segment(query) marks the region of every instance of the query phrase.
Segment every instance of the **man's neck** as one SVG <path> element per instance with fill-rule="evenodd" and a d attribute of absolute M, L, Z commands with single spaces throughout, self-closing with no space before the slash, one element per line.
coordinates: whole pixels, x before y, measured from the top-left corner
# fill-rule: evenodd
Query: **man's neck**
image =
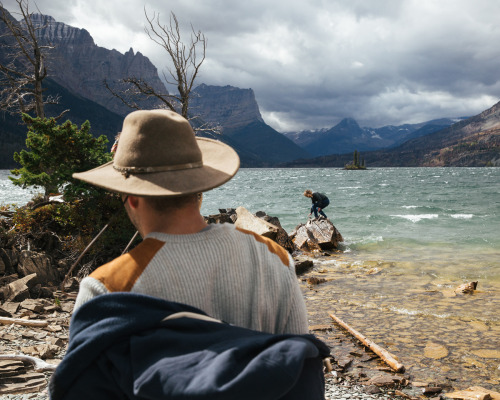
<path fill-rule="evenodd" d="M 158 232 L 170 234 L 176 234 L 180 235 L 197 233 L 204 229 L 207 225 L 203 217 L 199 212 L 198 208 L 194 207 L 192 208 L 186 207 L 161 215 L 151 213 L 144 221 L 143 229 L 144 231 L 143 236 L 144 236 L 151 232 Z"/>

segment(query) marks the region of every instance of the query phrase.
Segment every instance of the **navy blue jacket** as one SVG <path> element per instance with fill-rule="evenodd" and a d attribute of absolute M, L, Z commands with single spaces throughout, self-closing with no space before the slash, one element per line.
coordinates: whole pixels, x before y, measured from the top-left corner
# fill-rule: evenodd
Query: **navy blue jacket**
<path fill-rule="evenodd" d="M 204 315 L 202 311 L 189 306 L 134 293 L 112 293 L 99 296 L 86 303 L 75 312 L 71 322 L 69 343 L 66 355 L 54 373 L 49 384 L 49 392 L 51 400 L 68 399 L 96 400 L 107 399 L 208 399 L 229 400 L 324 399 L 324 382 L 322 359 L 330 354 L 328 347 L 312 335 L 281 335 L 264 333 L 219 322 L 207 321 L 185 317 L 161 321 L 166 317 L 179 312 L 193 312 Z"/>
<path fill-rule="evenodd" d="M 311 199 L 312 203 L 317 205 L 318 207 L 323 208 L 329 205 L 329 199 L 325 194 L 317 192 L 314 192 Z"/>

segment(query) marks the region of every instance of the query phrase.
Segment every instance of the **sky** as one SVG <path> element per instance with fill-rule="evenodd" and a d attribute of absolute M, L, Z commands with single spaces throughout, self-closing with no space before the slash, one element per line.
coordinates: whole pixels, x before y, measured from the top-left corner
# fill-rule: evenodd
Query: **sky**
<path fill-rule="evenodd" d="M 145 15 L 159 15 L 160 23 L 167 24 L 172 11 L 180 22 L 182 39 L 189 44 L 191 27 L 203 33 L 207 39 L 206 57 L 196 83 L 253 89 L 262 115 L 266 123 L 281 132 L 333 127 L 344 118 L 354 118 L 361 126 L 376 128 L 383 126 L 425 122 L 433 119 L 474 116 L 500 101 L 500 0 L 253 0 L 249 1 L 217 0 L 29 0 L 33 10 L 35 3 L 41 12 L 69 25 L 88 30 L 97 45 L 124 53 L 131 48 L 149 58 L 161 74 L 167 71 L 168 59 L 166 52 L 146 35 L 144 28 L 147 21 Z M 0 0 L 9 11 L 16 10 L 16 0 Z"/>

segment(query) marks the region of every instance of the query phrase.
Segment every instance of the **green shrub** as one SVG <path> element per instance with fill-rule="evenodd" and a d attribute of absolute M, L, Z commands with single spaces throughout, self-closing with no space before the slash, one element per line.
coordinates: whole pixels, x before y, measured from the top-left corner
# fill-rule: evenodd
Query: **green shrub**
<path fill-rule="evenodd" d="M 27 150 L 14 154 L 14 160 L 20 164 L 22 168 L 11 170 L 12 174 L 19 178 L 9 177 L 13 183 L 24 188 L 31 186 L 43 188 L 45 199 L 51 194 L 63 193 L 66 199 L 73 199 L 83 195 L 93 195 L 95 189 L 89 185 L 72 178 L 73 173 L 91 169 L 111 160 L 111 154 L 106 151 L 107 138 L 103 135 L 98 138 L 93 137 L 90 131 L 90 123 L 86 120 L 79 129 L 68 120 L 59 126 L 54 118 L 35 118 L 23 113 L 23 120 L 28 127 L 26 143 Z"/>

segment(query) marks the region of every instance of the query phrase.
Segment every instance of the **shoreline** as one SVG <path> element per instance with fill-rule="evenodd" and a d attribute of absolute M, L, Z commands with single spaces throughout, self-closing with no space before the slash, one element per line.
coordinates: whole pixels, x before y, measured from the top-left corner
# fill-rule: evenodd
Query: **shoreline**
<path fill-rule="evenodd" d="M 14 324 L 10 325 L 0 325 L 0 333 L 5 341 L 1 349 L 1 354 L 9 354 L 22 352 L 40 358 L 46 358 L 47 363 L 56 364 L 64 356 L 68 337 L 70 320 L 77 291 L 73 289 L 64 293 L 55 291 L 55 294 L 60 301 L 57 305 L 47 299 L 34 300 L 30 302 L 34 311 L 28 311 L 27 302 L 19 312 L 19 316 L 28 314 L 34 320 L 47 321 L 48 325 L 43 328 L 36 328 Z M 403 373 L 395 373 L 391 372 L 377 361 L 375 357 L 369 356 L 365 363 L 371 363 L 371 367 L 358 368 L 355 374 L 343 372 L 340 364 L 334 363 L 332 372 L 325 373 L 325 400 L 347 399 L 356 400 L 375 400 L 404 399 L 417 400 L 431 397 L 437 399 L 452 399 L 443 395 L 453 391 L 449 386 L 437 384 L 431 387 L 420 384 L 413 386 L 409 385 L 408 377 Z M 32 399 L 35 395 L 38 400 L 48 400 L 47 385 L 53 371 L 48 371 L 37 373 L 27 371 L 31 380 L 37 375 L 38 383 L 32 383 L 32 387 L 17 393 L 1 393 L 4 400 L 25 400 Z M 368 368 L 373 368 L 379 375 L 392 376 L 390 380 L 379 378 L 375 381 L 367 384 L 366 376 Z M 317 334 L 323 332 L 325 328 L 317 327 L 311 333 Z M 29 379 L 25 384 L 30 385 Z M 39 382 L 42 375 L 43 382 Z M 369 353 L 362 351 L 365 355 Z"/>
<path fill-rule="evenodd" d="M 61 301 L 56 305 L 48 299 L 31 300 L 22 302 L 22 306 L 14 316 L 19 317 L 26 315 L 29 306 L 32 310 L 28 314 L 32 317 L 31 321 L 46 321 L 48 326 L 39 328 L 17 324 L 5 325 L 0 325 L 0 333 L 5 343 L 1 345 L 1 354 L 17 354 L 21 353 L 42 359 L 51 364 L 57 364 L 64 356 L 69 333 L 68 329 L 77 292 L 73 290 L 64 293 L 56 291 L 55 295 Z M 2 399 L 23 400 L 32 399 L 35 393 L 37 399 L 42 400 L 48 399 L 47 384 L 53 371 L 32 372 L 32 366 L 23 368 L 18 366 L 20 374 L 17 385 L 0 385 L 0 392 Z M 386 400 L 395 398 L 395 389 L 383 390 L 376 390 L 373 386 L 367 392 L 364 387 L 354 381 L 341 378 L 339 373 L 325 375 L 326 384 L 325 389 L 326 399 L 337 399 L 344 395 L 348 395 L 350 399 L 368 400 L 373 399 Z M 17 387 L 18 393 L 5 393 L 9 390 L 15 391 Z M 0 366 L 0 378 L 2 369 Z"/>
<path fill-rule="evenodd" d="M 487 379 L 474 379 L 472 374 L 470 380 L 459 381 L 448 379 L 446 373 L 440 375 L 435 373 L 440 364 L 438 359 L 428 358 L 426 369 L 414 372 L 415 364 L 412 346 L 423 344 L 405 342 L 407 347 L 395 347 L 392 343 L 386 348 L 384 342 L 376 335 L 372 335 L 373 327 L 391 325 L 390 320 L 379 319 L 377 314 L 365 315 L 366 309 L 362 307 L 345 306 L 349 303 L 336 300 L 336 296 L 342 296 L 349 293 L 349 288 L 338 288 L 345 284 L 346 280 L 352 280 L 356 286 L 363 285 L 365 280 L 361 273 L 356 271 L 351 271 L 342 278 L 330 279 L 320 261 L 326 259 L 342 257 L 334 254 L 333 255 L 309 256 L 301 255 L 296 261 L 311 260 L 314 266 L 298 274 L 310 317 L 312 332 L 321 339 L 326 342 L 337 360 L 341 376 L 363 387 L 370 386 L 369 381 L 376 375 L 388 375 L 397 377 L 394 381 L 398 391 L 402 397 L 410 398 L 434 391 L 442 396 L 446 393 L 466 390 L 472 387 L 479 387 L 492 393 L 497 393 L 498 384 Z M 399 349 L 396 353 L 404 364 L 408 365 L 407 371 L 403 373 L 395 373 L 384 363 L 348 332 L 328 317 L 328 311 L 335 308 L 349 321 L 351 326 L 367 338 L 386 349 L 393 354 L 394 349 Z M 388 386 L 383 390 L 395 393 L 395 389 Z M 412 336 L 401 332 L 406 339 L 411 341 Z M 431 327 L 428 333 L 430 339 L 434 338 Z M 331 291 L 332 285 L 336 285 L 338 290 Z M 427 357 L 433 357 L 425 348 Z M 324 302 L 330 302 L 331 306 L 325 306 Z M 462 348 L 467 349 L 471 347 L 464 344 Z M 412 330 L 411 322 L 406 328 Z M 374 330 L 380 334 L 384 329 Z M 398 332 L 398 324 L 393 328 Z M 356 318 L 351 318 L 356 313 Z M 446 372 L 446 367 L 441 368 Z M 441 347 L 435 350 L 440 351 Z M 365 328 L 370 325 L 370 329 Z"/>
<path fill-rule="evenodd" d="M 350 291 L 353 285 L 359 287 L 374 285 L 369 282 L 384 282 L 380 279 L 388 279 L 384 275 L 384 271 L 390 271 L 393 266 L 388 265 L 379 270 L 366 270 L 362 268 L 354 269 L 351 265 L 342 267 L 345 271 L 337 272 L 332 279 L 328 270 L 321 263 L 300 277 L 312 325 L 319 325 L 312 332 L 321 338 L 325 337 L 329 348 L 337 350 L 337 348 L 342 350 L 346 347 L 355 354 L 350 360 L 343 360 L 343 352 L 339 352 L 337 357 L 341 362 L 337 376 L 332 377 L 337 381 L 336 386 L 346 383 L 353 385 L 360 383 L 366 383 L 374 376 L 367 371 L 387 374 L 387 367 L 382 365 L 374 358 L 364 361 L 368 366 L 361 366 L 357 361 L 361 358 L 369 358 L 373 356 L 365 354 L 364 348 L 356 343 L 328 318 L 327 312 L 336 307 L 349 315 L 359 314 L 363 311 Z M 450 382 L 435 378 L 431 373 L 433 369 L 429 368 L 422 376 L 426 379 L 418 379 L 423 381 L 414 390 L 422 392 L 423 387 L 443 386 L 449 387 Z M 363 316 L 356 316 L 357 320 L 345 319 L 351 324 L 376 342 L 378 342 L 375 335 L 358 323 L 360 319 L 368 319 Z M 346 303 L 341 303 L 334 301 L 328 304 L 321 304 L 334 299 L 331 292 L 327 292 L 330 288 L 329 279 L 337 282 L 335 295 L 340 296 Z M 312 263 L 342 257 L 341 253 L 327 255 L 313 256 L 309 257 Z M 327 280 L 325 282 L 314 285 L 306 281 L 309 276 Z M 368 325 L 374 326 L 379 325 L 384 326 L 376 320 L 378 316 L 369 318 Z M 427 299 L 439 293 L 426 290 L 424 294 Z M 440 335 L 431 329 L 427 332 L 430 337 Z M 406 357 L 405 348 L 398 353 L 404 358 Z M 405 329 L 410 330 L 413 329 L 410 323 Z M 386 389 L 395 395 L 395 389 Z M 403 376 L 405 380 L 411 381 L 410 377 Z M 404 386 L 402 382 L 395 385 Z M 436 363 L 431 367 L 436 369 Z M 329 296 L 322 297 L 325 293 Z M 480 383 L 484 381 L 475 380 Z"/>

